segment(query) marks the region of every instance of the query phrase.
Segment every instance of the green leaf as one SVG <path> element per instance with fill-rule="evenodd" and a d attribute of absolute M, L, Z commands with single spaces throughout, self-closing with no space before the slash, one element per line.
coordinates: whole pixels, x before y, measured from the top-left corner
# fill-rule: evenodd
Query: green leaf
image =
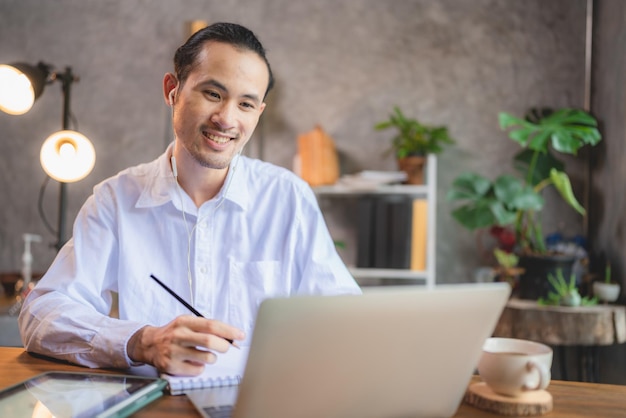
<path fill-rule="evenodd" d="M 542 196 L 535 191 L 529 186 L 527 186 L 511 201 L 511 205 L 518 210 L 531 211 L 540 211 L 543 207 L 545 202 Z"/>
<path fill-rule="evenodd" d="M 383 130 L 388 128 L 392 126 L 392 123 L 389 121 L 386 121 L 378 123 L 374 126 L 374 129 L 379 130 Z"/>
<path fill-rule="evenodd" d="M 337 249 L 344 249 L 346 248 L 346 244 L 345 241 L 343 241 L 333 240 L 334 244 Z"/>
<path fill-rule="evenodd" d="M 479 206 L 465 205 L 453 210 L 452 215 L 461 225 L 471 230 L 482 228 L 493 225 L 495 222 L 495 218 L 490 210 L 485 210 Z"/>
<path fill-rule="evenodd" d="M 568 286 L 563 277 L 562 269 L 558 269 L 556 272 L 556 276 L 550 273 L 548 274 L 547 278 L 550 283 L 553 287 L 557 293 L 557 295 L 561 296 L 565 295 L 568 291 Z"/>
<path fill-rule="evenodd" d="M 550 131 L 543 131 L 536 129 L 533 136 L 529 142 L 528 147 L 532 150 L 537 151 L 541 153 L 548 153 L 548 145 L 551 134 Z"/>
<path fill-rule="evenodd" d="M 560 152 L 568 154 L 576 155 L 579 148 L 584 144 L 576 140 L 574 134 L 573 136 L 573 131 L 567 131 L 563 130 L 553 132 L 550 137 L 552 142 L 554 149 Z"/>
<path fill-rule="evenodd" d="M 570 277 L 570 280 L 568 289 L 571 290 L 576 289 L 576 282 L 575 284 L 576 277 L 574 273 L 572 273 Z"/>
<path fill-rule="evenodd" d="M 517 118 L 505 113 L 499 113 L 499 122 L 501 130 L 509 130 L 509 137 L 523 146 L 527 146 L 531 149 L 542 152 L 547 152 L 549 143 L 556 150 L 562 153 L 575 155 L 579 148 L 587 144 L 596 145 L 602 137 L 597 129 L 597 123 L 591 115 L 581 110 L 565 108 L 545 116 L 536 123 Z"/>
<path fill-rule="evenodd" d="M 522 182 L 517 178 L 513 176 L 509 175 L 503 175 L 494 180 L 494 192 L 497 197 L 501 200 L 505 202 L 509 202 L 519 193 L 523 190 L 524 186 Z"/>
<path fill-rule="evenodd" d="M 501 202 L 493 201 L 489 207 L 492 214 L 496 221 L 495 223 L 500 226 L 505 226 L 510 225 L 514 223 L 516 219 L 517 213 L 515 210 L 510 210 Z"/>
<path fill-rule="evenodd" d="M 473 173 L 464 173 L 455 179 L 451 186 L 455 196 L 454 198 L 447 198 L 450 200 L 456 200 L 468 198 L 476 198 L 484 196 L 488 193 L 491 188 L 491 182 L 483 176 Z"/>
<path fill-rule="evenodd" d="M 506 268 L 511 268 L 517 265 L 519 261 L 519 257 L 513 253 L 509 253 L 499 248 L 495 248 L 493 252 L 499 265 Z"/>
<path fill-rule="evenodd" d="M 397 134 L 392 140 L 392 145 L 389 151 L 393 151 L 397 157 L 402 158 L 411 155 L 424 155 L 430 153 L 439 153 L 443 151 L 443 145 L 450 145 L 455 143 L 455 140 L 449 136 L 446 126 L 428 126 L 421 123 L 417 120 L 413 118 L 407 118 L 396 105 L 387 120 L 374 124 L 376 131 L 393 127 L 397 129 Z"/>
<path fill-rule="evenodd" d="M 533 127 L 522 127 L 522 128 L 514 130 L 510 132 L 509 137 L 520 144 L 523 148 L 529 145 L 529 140 L 537 133 L 537 129 Z"/>
<path fill-rule="evenodd" d="M 535 158 L 535 163 L 532 175 L 530 179 L 530 184 L 534 186 L 550 177 L 550 172 L 553 168 L 563 172 L 565 166 L 562 161 L 554 157 L 554 155 L 549 151 L 544 154 L 535 152 L 526 148 L 514 156 L 514 165 L 518 172 L 526 179 L 533 158 Z"/>
<path fill-rule="evenodd" d="M 563 172 L 553 169 L 550 173 L 550 178 L 553 183 L 560 194 L 567 203 L 579 213 L 582 215 L 585 215 L 586 211 L 582 206 L 577 200 L 573 192 L 569 178 L 567 174 Z"/>
<path fill-rule="evenodd" d="M 473 178 L 466 174 L 452 189 L 448 194 L 448 199 L 459 202 L 462 206 L 454 209 L 454 218 L 465 226 L 470 225 L 472 229 L 497 225 L 505 226 L 514 225 L 517 240 L 521 247 L 541 253 L 546 251 L 539 213 L 546 204 L 539 192 L 548 186 L 553 185 L 567 203 L 580 213 L 585 214 L 584 209 L 574 196 L 569 179 L 564 171 L 564 163 L 555 157 L 556 152 L 575 155 L 583 145 L 595 145 L 602 139 L 595 118 L 585 111 L 567 108 L 554 111 L 547 108 L 535 108 L 528 112 L 523 120 L 503 111 L 498 114 L 498 124 L 511 140 L 522 146 L 522 150 L 514 157 L 514 168 L 522 175 L 517 177 L 508 175 L 498 177 L 493 183 L 481 177 Z M 559 295 L 549 295 L 546 303 L 559 302 Z M 568 283 L 563 279 L 562 287 L 569 287 Z M 482 185 L 478 186 L 476 181 L 482 178 Z M 558 282 L 558 278 L 554 276 L 553 281 Z"/>
<path fill-rule="evenodd" d="M 502 175 L 494 183 L 494 193 L 500 201 L 505 202 L 507 206 L 516 210 L 540 210 L 543 206 L 544 202 L 543 198 L 530 187 L 523 184 L 518 178 L 508 175 Z"/>
<path fill-rule="evenodd" d="M 584 306 L 593 306 L 597 305 L 599 301 L 597 297 L 595 296 L 594 295 L 591 299 L 587 296 L 586 296 L 581 299 L 581 305 Z"/>
<path fill-rule="evenodd" d="M 510 114 L 505 112 L 501 112 L 498 116 L 499 124 L 500 128 L 503 130 L 507 129 L 513 126 L 523 126 L 527 124 L 527 122 Z"/>

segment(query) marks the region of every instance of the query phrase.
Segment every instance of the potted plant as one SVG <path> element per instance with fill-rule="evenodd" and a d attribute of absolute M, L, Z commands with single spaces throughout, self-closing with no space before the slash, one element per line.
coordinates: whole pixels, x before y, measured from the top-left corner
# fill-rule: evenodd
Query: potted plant
<path fill-rule="evenodd" d="M 620 292 L 620 284 L 612 281 L 611 268 L 610 264 L 608 262 L 606 265 L 604 279 L 601 281 L 595 281 L 593 284 L 593 294 L 601 301 L 606 303 L 615 302 L 619 298 Z"/>
<path fill-rule="evenodd" d="M 516 254 L 508 252 L 499 248 L 495 248 L 493 252 L 498 265 L 495 269 L 496 276 L 498 277 L 498 281 L 505 281 L 509 283 L 512 289 L 517 288 L 518 276 L 524 272 L 523 268 L 518 267 L 519 258 Z"/>
<path fill-rule="evenodd" d="M 575 307 L 578 306 L 592 306 L 597 304 L 597 298 L 581 297 L 581 296 L 576 285 L 576 278 L 574 274 L 571 274 L 569 281 L 566 281 L 562 270 L 558 269 L 555 275 L 549 273 L 547 277 L 552 286 L 553 290 L 550 290 L 546 298 L 539 298 L 538 303 L 541 305 L 555 305 Z"/>
<path fill-rule="evenodd" d="M 549 109 L 531 109 L 523 120 L 505 112 L 499 113 L 499 125 L 521 149 L 514 157 L 514 166 L 520 175 L 503 174 L 492 181 L 476 173 L 464 173 L 455 179 L 447 196 L 448 200 L 459 203 L 453 210 L 452 215 L 460 224 L 469 229 L 500 227 L 512 228 L 515 235 L 517 253 L 520 257 L 519 267 L 524 268 L 525 272 L 520 278 L 520 297 L 534 299 L 547 296 L 550 285 L 547 279 L 547 272 L 554 273 L 558 269 L 563 269 L 568 275 L 575 258 L 551 253 L 546 246 L 539 215 L 544 206 L 544 200 L 540 192 L 553 185 L 567 204 L 583 216 L 586 212 L 574 195 L 568 175 L 564 172 L 564 163 L 556 157 L 555 153 L 575 155 L 584 145 L 595 146 L 601 139 L 596 120 L 590 113 L 578 109 L 564 108 L 556 111 Z"/>
<path fill-rule="evenodd" d="M 431 126 L 425 125 L 413 118 L 409 118 L 404 115 L 397 105 L 387 120 L 377 123 L 374 128 L 377 130 L 384 130 L 389 128 L 393 128 L 397 129 L 397 134 L 393 137 L 391 147 L 387 152 L 393 152 L 398 160 L 398 165 L 401 171 L 407 172 L 407 184 L 423 184 L 423 170 L 425 163 L 427 154 L 431 153 L 436 154 L 442 152 L 445 145 L 450 145 L 456 142 L 450 137 L 446 126 Z"/>

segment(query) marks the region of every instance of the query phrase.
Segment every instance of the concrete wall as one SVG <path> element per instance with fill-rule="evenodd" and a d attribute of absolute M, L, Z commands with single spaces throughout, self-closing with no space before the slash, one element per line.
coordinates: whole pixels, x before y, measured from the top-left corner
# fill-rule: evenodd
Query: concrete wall
<path fill-rule="evenodd" d="M 521 115 L 529 106 L 582 106 L 584 78 L 585 0 L 482 0 L 314 1 L 98 0 L 0 0 L 0 63 L 49 61 L 60 69 L 69 64 L 82 79 L 73 88 L 72 103 L 79 130 L 93 141 L 97 154 L 96 167 L 87 179 L 69 186 L 69 220 L 73 218 L 94 184 L 128 166 L 155 158 L 171 139 L 167 108 L 161 97 L 161 78 L 170 69 L 173 51 L 185 39 L 185 22 L 193 19 L 238 21 L 254 30 L 267 47 L 278 84 L 268 99 L 268 108 L 247 153 L 290 168 L 298 134 L 320 124 L 335 140 L 345 160 L 345 171 L 396 169 L 393 158 L 384 154 L 390 143 L 390 132 L 375 132 L 372 125 L 386 118 L 394 104 L 426 123 L 447 125 L 459 144 L 439 157 L 437 279 L 442 282 L 467 282 L 481 261 L 475 246 L 475 235 L 459 227 L 450 216 L 450 208 L 444 197 L 452 179 L 463 171 L 476 170 L 492 177 L 509 168 L 515 148 L 497 126 L 497 113 L 504 110 Z M 61 126 L 61 95 L 59 85 L 49 86 L 30 112 L 17 118 L 0 113 L 0 189 L 3 203 L 0 209 L 0 270 L 19 270 L 23 232 L 42 233 L 47 243 L 35 245 L 35 269 L 45 270 L 56 252 L 47 245 L 55 239 L 44 227 L 37 211 L 37 196 L 45 176 L 37 160 L 42 141 Z M 547 221 L 567 232 L 580 233 L 582 220 L 567 209 L 556 206 L 546 213 Z M 44 207 L 53 226 L 56 222 L 57 185 L 52 181 L 45 192 Z M 581 181 L 573 164 L 575 183 Z"/>

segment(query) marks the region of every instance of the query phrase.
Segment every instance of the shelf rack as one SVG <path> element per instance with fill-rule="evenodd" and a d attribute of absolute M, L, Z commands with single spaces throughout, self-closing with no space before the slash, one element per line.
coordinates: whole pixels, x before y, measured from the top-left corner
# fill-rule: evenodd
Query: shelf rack
<path fill-rule="evenodd" d="M 367 279 L 392 279 L 421 280 L 427 287 L 433 287 L 436 283 L 435 273 L 436 261 L 436 216 L 437 186 L 436 182 L 437 160 L 435 155 L 429 154 L 427 158 L 426 171 L 426 185 L 403 185 L 399 184 L 387 185 L 380 185 L 369 188 L 352 187 L 340 184 L 329 186 L 320 186 L 312 189 L 318 197 L 349 197 L 365 195 L 400 194 L 426 198 L 428 207 L 426 270 L 422 271 L 416 271 L 405 269 L 386 269 L 349 267 L 352 274 L 356 279 L 362 278 Z"/>

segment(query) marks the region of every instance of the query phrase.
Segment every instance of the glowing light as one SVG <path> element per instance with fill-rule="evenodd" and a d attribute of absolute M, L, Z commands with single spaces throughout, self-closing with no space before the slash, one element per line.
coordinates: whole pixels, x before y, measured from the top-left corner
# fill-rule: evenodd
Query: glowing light
<path fill-rule="evenodd" d="M 63 130 L 55 133 L 46 139 L 41 149 L 40 158 L 41 164 L 45 172 L 52 178 L 58 181 L 67 183 L 81 180 L 87 176 L 92 170 L 95 164 L 95 149 L 89 140 L 83 135 L 75 131 Z"/>
<path fill-rule="evenodd" d="M 35 95 L 33 87 L 27 76 L 17 69 L 9 65 L 0 65 L 0 110 L 12 115 L 20 115 L 29 111 L 34 103 Z"/>

